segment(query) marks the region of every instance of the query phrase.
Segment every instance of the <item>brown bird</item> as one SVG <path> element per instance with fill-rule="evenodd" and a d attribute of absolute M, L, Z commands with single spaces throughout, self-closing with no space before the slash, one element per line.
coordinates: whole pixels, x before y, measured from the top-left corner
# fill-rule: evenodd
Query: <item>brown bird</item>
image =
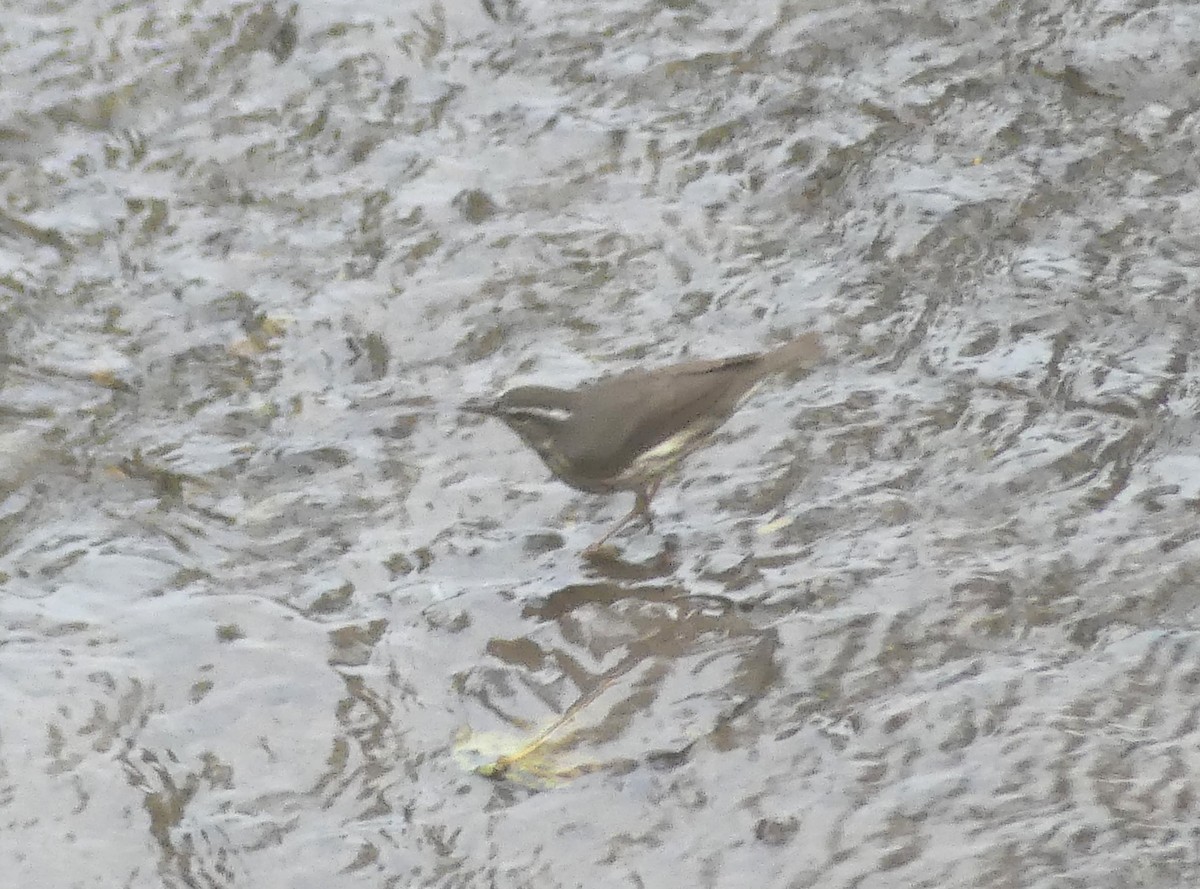
<path fill-rule="evenodd" d="M 809 333 L 767 352 L 746 354 L 716 360 L 694 360 L 649 370 L 637 369 L 567 390 L 544 386 L 523 386 L 509 390 L 494 401 L 470 401 L 463 409 L 502 419 L 537 454 L 556 477 L 580 491 L 601 494 L 632 490 L 637 498 L 631 511 L 583 552 L 594 555 L 606 541 L 636 518 L 651 524 L 650 503 L 666 474 L 711 437 L 764 377 L 788 370 L 807 370 L 821 361 L 825 353 L 818 335 Z"/>

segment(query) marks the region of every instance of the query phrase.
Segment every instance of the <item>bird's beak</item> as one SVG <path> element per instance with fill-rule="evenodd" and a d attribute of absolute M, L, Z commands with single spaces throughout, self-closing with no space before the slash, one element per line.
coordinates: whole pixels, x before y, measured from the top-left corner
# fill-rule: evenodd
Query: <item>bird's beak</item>
<path fill-rule="evenodd" d="M 461 410 L 466 412 L 480 414 L 490 416 L 495 416 L 497 412 L 494 404 L 490 401 L 476 398 L 468 400 L 461 405 Z"/>

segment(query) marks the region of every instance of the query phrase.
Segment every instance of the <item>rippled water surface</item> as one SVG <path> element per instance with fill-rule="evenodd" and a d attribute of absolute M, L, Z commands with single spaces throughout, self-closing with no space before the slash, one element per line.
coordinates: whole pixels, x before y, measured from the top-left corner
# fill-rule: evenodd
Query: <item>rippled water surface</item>
<path fill-rule="evenodd" d="M 1171 887 L 1200 885 L 1200 366 L 1200 8 L 1191 3 L 625 3 L 217 4 L 7 3 L 0 66 L 0 866 L 16 886 L 857 887 Z M 767 383 L 656 499 L 656 528 L 621 537 L 619 557 L 585 561 L 579 551 L 629 506 L 561 486 L 503 425 L 459 412 L 461 401 L 529 381 L 565 386 L 630 367 L 763 349 L 814 329 L 832 354 L 811 376 Z"/>

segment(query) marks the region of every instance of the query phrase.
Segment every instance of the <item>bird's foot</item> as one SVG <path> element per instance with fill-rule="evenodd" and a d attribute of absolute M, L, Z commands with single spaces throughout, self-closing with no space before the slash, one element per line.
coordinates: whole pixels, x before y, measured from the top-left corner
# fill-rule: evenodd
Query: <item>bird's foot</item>
<path fill-rule="evenodd" d="M 619 550 L 616 545 L 602 541 L 598 541 L 591 544 L 584 549 L 581 554 L 584 559 L 590 561 L 612 561 L 616 559 L 619 554 Z"/>

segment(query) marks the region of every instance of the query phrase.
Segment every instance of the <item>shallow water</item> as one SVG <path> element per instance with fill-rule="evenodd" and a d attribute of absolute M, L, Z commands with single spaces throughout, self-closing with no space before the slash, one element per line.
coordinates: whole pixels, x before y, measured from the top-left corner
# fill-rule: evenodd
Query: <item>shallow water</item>
<path fill-rule="evenodd" d="M 632 4 L 488 3 L 441 5 L 17 4 L 6 10 L 0 174 L 0 863 L 20 886 L 356 886 L 1177 887 L 1200 881 L 1197 544 L 1200 224 L 1200 8 L 1187 4 Z M 458 404 L 524 380 L 566 385 L 633 366 L 755 350 L 814 328 L 833 358 L 805 381 L 767 383 L 655 501 L 656 530 L 622 537 L 620 559 L 584 562 L 578 552 L 629 506 L 566 489 L 500 424 L 460 414 Z M 527 739 L 555 725 L 552 775 L 478 775 L 464 749 L 504 735 Z"/>

